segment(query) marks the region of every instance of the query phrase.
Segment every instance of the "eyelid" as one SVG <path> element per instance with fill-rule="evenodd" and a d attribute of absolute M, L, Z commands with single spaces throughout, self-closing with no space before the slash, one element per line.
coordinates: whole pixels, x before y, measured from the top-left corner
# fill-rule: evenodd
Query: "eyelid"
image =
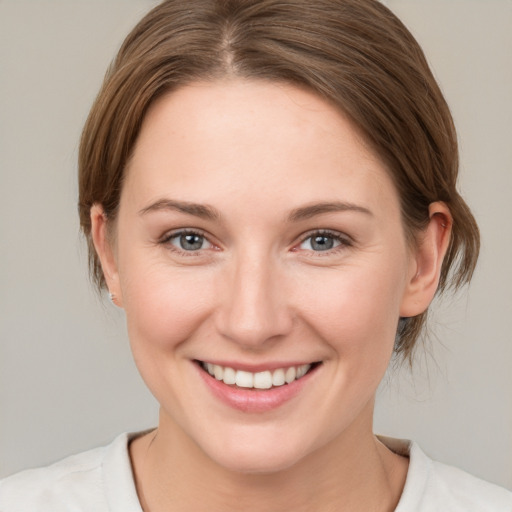
<path fill-rule="evenodd" d="M 167 242 L 171 239 L 179 235 L 184 235 L 191 234 L 201 236 L 208 239 L 208 235 L 201 230 L 196 228 L 176 228 L 178 229 L 173 229 L 165 232 L 158 240 L 159 243 L 163 243 Z"/>
<path fill-rule="evenodd" d="M 217 250 L 219 249 L 218 245 L 214 243 L 209 235 L 202 230 L 197 228 L 179 228 L 168 231 L 158 239 L 157 243 L 165 246 L 171 251 L 179 255 L 190 256 L 201 256 L 205 251 L 212 250 Z M 187 251 L 183 250 L 171 243 L 171 240 L 182 235 L 196 235 L 205 239 L 210 245 L 210 247 L 193 251 Z"/>
<path fill-rule="evenodd" d="M 315 229 L 307 232 L 301 236 L 299 242 L 295 244 L 291 250 L 296 251 L 301 250 L 300 247 L 305 241 L 315 236 L 325 236 L 330 237 L 341 243 L 334 248 L 323 251 L 304 250 L 310 253 L 314 253 L 316 255 L 326 255 L 350 247 L 354 244 L 354 240 L 347 234 L 335 230 L 327 229 Z"/>

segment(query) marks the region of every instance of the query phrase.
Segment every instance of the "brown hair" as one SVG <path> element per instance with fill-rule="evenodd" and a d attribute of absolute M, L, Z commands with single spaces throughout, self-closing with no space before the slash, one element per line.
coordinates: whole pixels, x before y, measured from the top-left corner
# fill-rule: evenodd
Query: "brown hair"
<path fill-rule="evenodd" d="M 81 226 L 89 245 L 91 274 L 100 288 L 106 284 L 91 238 L 90 208 L 95 203 L 101 204 L 109 220 L 115 219 L 120 197 L 124 170 L 132 151 L 147 109 L 160 95 L 196 80 L 211 80 L 228 76 L 283 81 L 305 87 L 328 100 L 349 116 L 387 166 L 400 195 L 404 225 L 411 242 L 428 221 L 428 206 L 435 201 L 445 201 L 453 217 L 453 230 L 449 248 L 442 269 L 439 292 L 452 285 L 455 289 L 471 279 L 479 251 L 479 232 L 471 212 L 456 190 L 458 155 L 456 134 L 449 109 L 417 42 L 391 11 L 375 0 L 186 0 L 167 0 L 150 11 L 129 34 L 111 65 L 83 130 L 79 154 L 79 210 Z M 426 313 L 399 322 L 396 351 L 409 359 L 426 318 Z"/>

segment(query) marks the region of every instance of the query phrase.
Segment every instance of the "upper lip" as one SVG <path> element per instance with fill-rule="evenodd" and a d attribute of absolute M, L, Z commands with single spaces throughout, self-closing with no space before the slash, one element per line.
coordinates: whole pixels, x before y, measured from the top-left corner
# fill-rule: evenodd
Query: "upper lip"
<path fill-rule="evenodd" d="M 217 360 L 207 359 L 195 360 L 202 363 L 208 363 L 224 367 L 228 367 L 237 370 L 248 371 L 246 372 L 256 373 L 264 371 L 271 371 L 283 368 L 296 367 L 308 364 L 312 365 L 319 362 L 318 360 L 306 361 L 275 361 L 259 363 L 248 363 L 236 361 Z"/>

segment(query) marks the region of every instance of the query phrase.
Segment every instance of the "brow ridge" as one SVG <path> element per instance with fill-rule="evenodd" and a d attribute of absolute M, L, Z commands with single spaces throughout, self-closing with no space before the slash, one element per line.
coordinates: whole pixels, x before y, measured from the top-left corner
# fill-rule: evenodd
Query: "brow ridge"
<path fill-rule="evenodd" d="M 211 206 L 207 205 L 171 199 L 160 199 L 139 211 L 140 216 L 154 211 L 171 210 L 199 217 L 208 220 L 218 220 L 221 216 L 218 210 Z M 297 208 L 291 211 L 288 217 L 289 222 L 296 222 L 309 219 L 318 215 L 329 213 L 353 211 L 373 216 L 373 213 L 367 208 L 348 202 L 331 201 L 317 203 Z"/>
<path fill-rule="evenodd" d="M 317 203 L 294 209 L 289 215 L 289 222 L 295 222 L 309 219 L 318 215 L 328 213 L 343 212 L 347 212 L 349 211 L 363 213 L 367 215 L 373 216 L 373 213 L 367 208 L 348 202 L 330 201 L 332 202 L 325 202 Z"/>
<path fill-rule="evenodd" d="M 213 207 L 209 205 L 199 204 L 185 201 L 181 201 L 170 199 L 160 199 L 139 211 L 140 216 L 155 211 L 170 210 L 175 211 L 199 217 L 208 220 L 216 220 L 220 218 L 220 213 Z"/>

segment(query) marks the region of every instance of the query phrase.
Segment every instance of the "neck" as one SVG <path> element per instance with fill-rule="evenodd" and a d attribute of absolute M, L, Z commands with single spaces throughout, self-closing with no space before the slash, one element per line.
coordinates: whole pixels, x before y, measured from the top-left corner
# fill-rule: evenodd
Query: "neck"
<path fill-rule="evenodd" d="M 134 441 L 130 448 L 137 488 L 144 512 L 159 512 L 163 510 L 206 510 L 214 512 L 236 509 L 250 512 L 263 510 L 282 511 L 292 510 L 302 512 L 337 510 L 341 512 L 375 511 L 382 512 L 395 510 L 404 483 L 407 470 L 407 460 L 392 453 L 373 437 L 371 426 L 373 405 L 368 412 L 363 415 L 341 435 L 326 445 L 305 457 L 291 467 L 277 472 L 260 474 L 233 472 L 215 463 L 170 419 L 162 415 L 158 430 Z"/>

